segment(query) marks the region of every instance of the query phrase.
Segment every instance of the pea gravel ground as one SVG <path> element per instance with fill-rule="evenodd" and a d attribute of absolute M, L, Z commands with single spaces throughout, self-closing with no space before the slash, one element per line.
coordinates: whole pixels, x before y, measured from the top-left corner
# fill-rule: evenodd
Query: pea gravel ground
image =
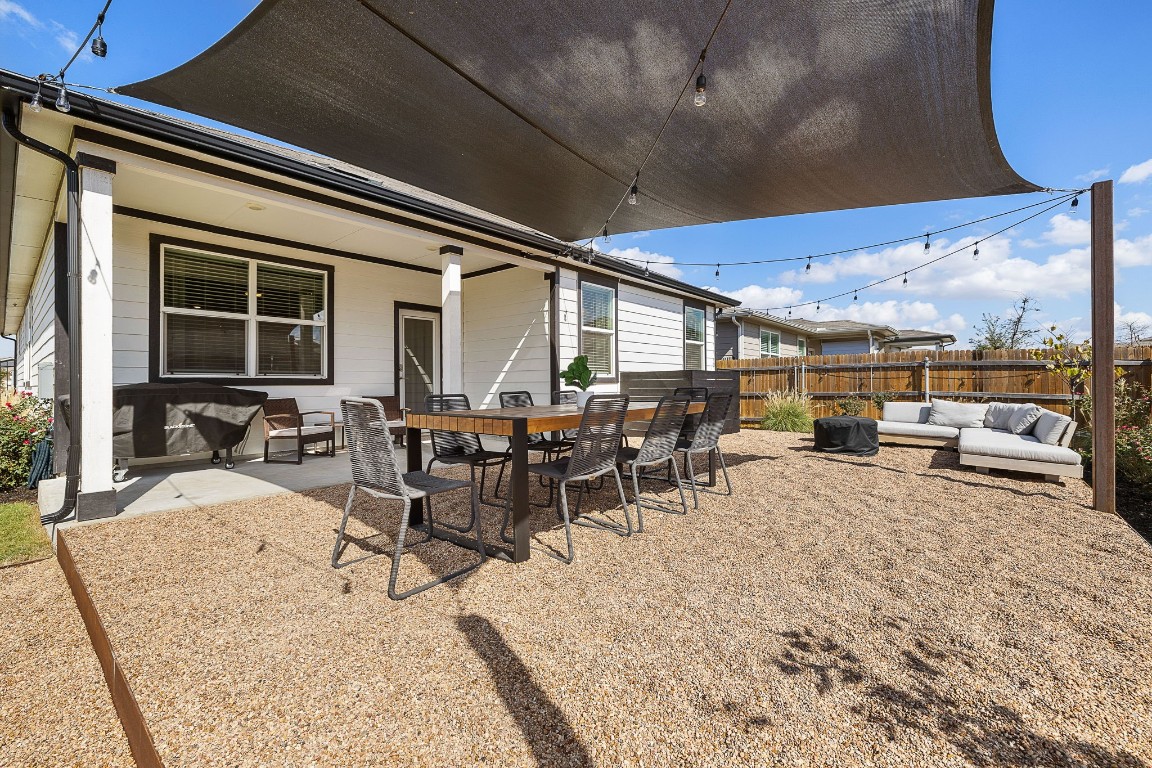
<path fill-rule="evenodd" d="M 513 766 L 1152 766 L 1152 550 L 1120 520 L 1094 513 L 1084 484 L 1052 485 L 1021 475 L 981 475 L 959 468 L 955 453 L 889 446 L 870 460 L 817 455 L 801 436 L 748 431 L 723 439 L 736 489 L 733 497 L 706 496 L 688 518 L 650 513 L 644 533 L 627 539 L 585 528 L 576 529 L 577 562 L 569 567 L 540 554 L 520 567 L 492 560 L 472 575 L 401 603 L 386 599 L 389 556 L 375 556 L 335 572 L 327 562 L 347 486 L 81 527 L 68 532 L 70 543 L 167 766 L 348 765 Z M 351 523 L 347 560 L 390 549 L 398 519 L 397 509 L 363 500 Z M 438 541 L 404 557 L 401 587 L 462 565 L 470 554 Z M 564 539 L 550 511 L 536 514 L 539 540 L 559 546 Z M 620 516 L 609 493 L 598 493 L 591 505 Z M 459 520 L 465 508 L 441 503 L 439 512 Z M 492 538 L 497 514 L 484 517 Z"/>
<path fill-rule="evenodd" d="M 0 766 L 59 768 L 63 766 L 134 766 L 126 739 L 116 714 L 98 662 L 67 583 L 54 558 L 0 570 L 0 615 L 4 618 L 0 634 Z"/>

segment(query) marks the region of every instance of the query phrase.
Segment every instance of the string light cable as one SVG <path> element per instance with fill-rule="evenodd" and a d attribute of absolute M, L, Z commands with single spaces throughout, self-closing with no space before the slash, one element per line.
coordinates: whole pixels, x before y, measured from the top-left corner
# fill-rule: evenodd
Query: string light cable
<path fill-rule="evenodd" d="M 805 271 L 810 272 L 812 260 L 854 253 L 861 251 L 903 244 L 958 230 L 1049 204 L 1056 207 L 1070 200 L 1075 203 L 1079 195 L 1087 193 L 1086 189 L 1067 190 L 1045 189 L 1046 193 L 1064 193 L 1054 201 L 1051 197 L 1026 205 L 986 216 L 959 224 L 934 230 L 925 234 L 916 234 L 881 242 L 808 255 L 719 262 L 719 266 L 746 266 L 803 261 L 808 260 Z M 717 267 L 717 261 L 684 261 L 675 260 L 661 263 L 674 266 L 695 267 Z M 643 264 L 644 259 L 627 256 L 611 256 L 615 259 Z M 980 241 L 986 240 L 993 235 L 980 238 Z"/>
<path fill-rule="evenodd" d="M 71 104 L 68 98 L 68 89 L 69 85 L 66 81 L 66 73 L 91 40 L 91 53 L 98 58 L 106 58 L 108 47 L 102 33 L 102 26 L 113 0 L 106 0 L 90 30 L 64 65 L 56 74 L 44 73 L 37 76 L 37 90 L 30 103 L 30 108 L 35 112 L 42 110 L 42 90 L 45 85 L 56 87 L 58 92 L 55 102 L 56 110 L 67 114 L 71 109 Z M 72 85 L 72 87 L 116 93 L 113 89 L 103 88 L 92 86 Z"/>
<path fill-rule="evenodd" d="M 949 257 L 967 250 L 972 245 L 966 245 L 949 251 L 937 257 L 873 282 L 832 295 L 804 302 L 768 308 L 758 308 L 751 311 L 768 313 L 815 305 L 817 308 L 835 299 L 846 297 L 903 277 L 904 284 L 908 283 L 907 276 L 912 273 L 924 269 Z M 997 231 L 981 238 L 979 242 L 985 242 L 1063 205 L 1072 195 L 1070 194 L 1040 210 Z"/>

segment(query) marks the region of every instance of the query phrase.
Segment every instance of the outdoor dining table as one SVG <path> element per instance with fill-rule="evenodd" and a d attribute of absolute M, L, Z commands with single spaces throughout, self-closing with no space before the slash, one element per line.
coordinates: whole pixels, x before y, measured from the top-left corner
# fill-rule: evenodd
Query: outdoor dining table
<path fill-rule="evenodd" d="M 421 429 L 456 431 L 507 437 L 510 442 L 511 465 L 510 480 L 514 545 L 511 552 L 490 546 L 490 554 L 519 563 L 530 559 L 530 519 L 528 458 L 530 434 L 578 429 L 583 411 L 578 406 L 570 404 L 436 412 L 409 412 L 406 419 L 408 471 L 423 470 Z M 651 421 L 656 412 L 657 402 L 630 402 L 626 421 L 630 423 Z M 423 507 L 420 500 L 412 502 L 411 521 L 413 525 L 423 525 Z M 688 413 L 702 413 L 705 402 L 692 402 Z M 442 528 L 435 535 L 456 542 L 458 537 Z"/>

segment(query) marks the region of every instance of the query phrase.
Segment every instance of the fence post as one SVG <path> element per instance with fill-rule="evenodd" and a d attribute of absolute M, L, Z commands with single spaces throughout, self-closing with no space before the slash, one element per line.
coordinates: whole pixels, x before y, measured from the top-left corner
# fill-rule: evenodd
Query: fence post
<path fill-rule="evenodd" d="M 930 375 L 931 361 L 929 357 L 925 355 L 924 362 L 924 375 L 923 373 L 924 394 L 925 402 L 930 402 L 931 398 Z"/>
<path fill-rule="evenodd" d="M 800 366 L 800 377 L 801 379 L 799 387 L 801 394 L 806 394 L 807 390 L 806 385 L 806 362 L 802 362 Z"/>

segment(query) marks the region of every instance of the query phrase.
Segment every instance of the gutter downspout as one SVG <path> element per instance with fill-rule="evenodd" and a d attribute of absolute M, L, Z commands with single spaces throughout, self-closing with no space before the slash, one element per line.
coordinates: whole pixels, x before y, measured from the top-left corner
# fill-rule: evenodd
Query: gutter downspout
<path fill-rule="evenodd" d="M 69 358 L 68 372 L 70 409 L 69 452 L 67 459 L 64 503 L 58 511 L 41 516 L 41 524 L 57 524 L 74 513 L 80 478 L 79 468 L 81 447 L 81 376 L 80 299 L 79 290 L 81 230 L 79 204 L 79 167 L 75 160 L 63 151 L 23 134 L 19 129 L 13 112 L 5 110 L 2 117 L 2 128 L 20 144 L 56 160 L 64 166 L 67 190 L 67 215 L 66 226 L 68 250 L 67 258 Z"/>

